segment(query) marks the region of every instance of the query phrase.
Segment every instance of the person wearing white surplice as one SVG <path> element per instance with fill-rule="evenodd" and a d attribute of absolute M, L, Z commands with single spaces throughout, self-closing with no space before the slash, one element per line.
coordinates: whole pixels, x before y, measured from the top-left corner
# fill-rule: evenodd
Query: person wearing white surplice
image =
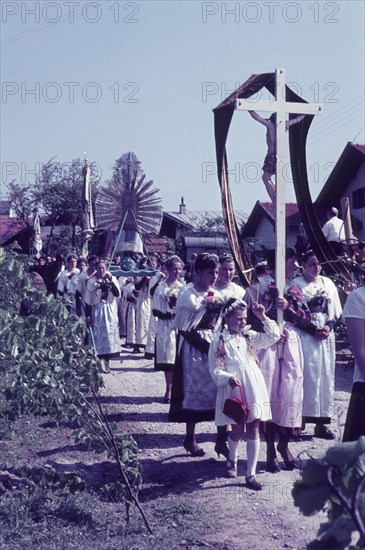
<path fill-rule="evenodd" d="M 265 333 L 260 333 L 250 330 L 250 326 L 246 326 L 247 318 L 247 306 L 245 302 L 231 297 L 226 303 L 222 311 L 222 327 L 215 334 L 209 349 L 209 368 L 211 376 L 218 388 L 217 393 L 215 415 L 215 421 L 217 425 L 232 424 L 232 431 L 228 439 L 229 455 L 227 462 L 227 477 L 237 477 L 237 469 L 238 447 L 244 431 L 244 425 L 239 425 L 223 413 L 225 401 L 233 391 L 235 397 L 240 398 L 240 392 L 236 391 L 241 385 L 249 408 L 249 413 L 246 424 L 247 430 L 247 466 L 246 485 L 253 490 L 261 490 L 262 486 L 255 477 L 260 446 L 259 429 L 259 422 L 271 419 L 270 401 L 263 376 L 258 366 L 255 350 L 268 348 L 280 339 L 280 330 L 275 321 L 269 319 L 265 314 L 264 306 L 256 303 L 252 305 L 252 309 L 256 316 L 262 321 Z"/>
<path fill-rule="evenodd" d="M 158 318 L 155 343 L 155 370 L 164 372 L 166 385 L 164 400 L 165 403 L 170 403 L 171 398 L 172 376 L 172 372 L 176 356 L 176 330 L 172 323 L 175 316 L 175 310 L 178 294 L 180 289 L 183 285 L 179 280 L 183 267 L 183 261 L 177 256 L 173 256 L 166 261 L 167 279 L 159 284 L 154 294 L 152 302 L 152 314 Z"/>
<path fill-rule="evenodd" d="M 77 267 L 77 257 L 71 254 L 67 259 L 67 268 L 61 271 L 60 275 L 58 279 L 57 290 L 58 294 L 64 297 L 67 301 L 69 305 L 69 308 L 72 313 L 76 313 L 76 304 L 75 300 L 76 288 L 76 276 L 80 275 L 80 271 Z"/>
<path fill-rule="evenodd" d="M 86 288 L 87 283 L 90 278 L 96 274 L 96 268 L 95 268 L 97 260 L 95 256 L 89 256 L 87 261 L 88 265 L 86 271 L 82 271 L 77 277 L 77 287 L 75 296 L 76 300 L 76 309 L 79 315 L 85 318 L 86 316 L 84 299 Z"/>
<path fill-rule="evenodd" d="M 126 337 L 126 319 L 128 303 L 125 297 L 124 293 L 124 289 L 126 285 L 130 282 L 130 277 L 123 275 L 118 278 L 118 282 L 121 294 L 118 304 L 118 317 L 120 333 L 120 337 Z"/>
<path fill-rule="evenodd" d="M 135 288 L 135 277 L 131 276 L 129 282 L 123 286 L 123 299 L 127 302 L 126 315 L 126 334 L 125 347 L 133 347 L 133 353 L 137 353 L 136 342 L 136 301 L 137 303 L 138 292 Z"/>
<path fill-rule="evenodd" d="M 303 426 L 307 422 L 315 424 L 314 436 L 326 439 L 334 439 L 334 435 L 327 426 L 332 420 L 334 401 L 335 359 L 335 344 L 334 323 L 341 318 L 342 309 L 337 289 L 334 283 L 327 277 L 321 276 L 321 265 L 314 252 L 310 250 L 303 257 L 303 275 L 294 279 L 293 284 L 301 288 L 303 295 L 302 301 L 308 312 L 308 325 L 298 329 L 300 335 L 304 360 L 303 383 L 304 394 L 303 399 Z"/>
<path fill-rule="evenodd" d="M 117 279 L 107 271 L 105 261 L 101 260 L 96 265 L 96 274 L 87 281 L 85 293 L 86 321 L 92 328 L 95 345 L 98 356 L 109 360 L 112 355 L 117 355 L 120 351 L 120 343 L 117 304 L 116 298 L 120 296 L 120 292 Z"/>
<path fill-rule="evenodd" d="M 79 258 L 77 264 L 77 268 L 79 269 L 80 273 L 74 277 L 73 277 L 72 281 L 75 288 L 73 302 L 74 300 L 74 310 L 79 317 L 82 313 L 81 308 L 81 298 L 82 296 L 79 291 L 79 288 L 85 280 L 87 276 L 88 263 L 86 258 Z"/>
<path fill-rule="evenodd" d="M 138 293 L 136 300 L 135 312 L 136 314 L 136 341 L 134 349 L 134 353 L 140 353 L 143 349 L 143 353 L 146 346 L 148 333 L 148 329 L 151 312 L 151 302 L 149 288 L 150 277 L 145 276 L 138 278 L 135 284 L 135 289 Z"/>
<path fill-rule="evenodd" d="M 145 359 L 153 359 L 155 356 L 155 342 L 157 326 L 158 318 L 151 312 L 148 329 L 147 340 L 145 350 Z M 160 283 L 166 279 L 167 273 L 166 266 L 166 262 L 161 262 L 159 268 L 159 269 L 155 275 L 151 279 L 149 283 L 149 292 L 151 299 L 151 307 L 153 303 L 153 298 L 156 291 Z"/>

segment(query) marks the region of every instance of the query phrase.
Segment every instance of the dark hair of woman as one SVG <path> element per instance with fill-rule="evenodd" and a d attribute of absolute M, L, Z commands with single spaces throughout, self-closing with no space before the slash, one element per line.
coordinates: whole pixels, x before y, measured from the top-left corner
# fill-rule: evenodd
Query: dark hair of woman
<path fill-rule="evenodd" d="M 289 247 L 287 248 L 286 249 L 285 256 L 286 260 L 287 260 L 294 257 L 296 258 L 296 253 L 294 249 Z"/>
<path fill-rule="evenodd" d="M 198 255 L 195 261 L 195 271 L 202 271 L 206 269 L 215 269 L 219 264 L 219 259 L 217 255 L 211 253 L 203 252 Z"/>
<path fill-rule="evenodd" d="M 304 253 L 304 254 L 302 258 L 302 263 L 304 264 L 308 262 L 309 258 L 316 256 L 315 252 L 311 249 Z"/>

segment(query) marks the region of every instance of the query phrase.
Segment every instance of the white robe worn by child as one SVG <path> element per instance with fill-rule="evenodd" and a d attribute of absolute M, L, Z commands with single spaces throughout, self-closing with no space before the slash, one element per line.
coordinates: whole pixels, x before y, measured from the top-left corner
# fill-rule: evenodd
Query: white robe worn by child
<path fill-rule="evenodd" d="M 263 376 L 260 370 L 255 357 L 249 349 L 250 341 L 255 349 L 267 349 L 280 339 L 280 331 L 276 321 L 268 320 L 263 322 L 265 332 L 261 333 L 251 330 L 249 325 L 240 333 L 231 333 L 225 328 L 222 333 L 220 331 L 216 332 L 209 348 L 209 368 L 211 376 L 217 387 L 217 393 L 215 415 L 215 423 L 219 426 L 235 423 L 232 419 L 223 414 L 223 409 L 226 399 L 231 396 L 232 389 L 229 385 L 229 379 L 233 376 L 240 380 L 249 409 L 248 423 L 257 419 L 268 421 L 272 419 L 269 397 Z M 217 350 L 221 336 L 223 337 L 225 352 L 224 359 L 217 358 Z M 239 392 L 235 387 L 234 396 L 239 398 Z"/>

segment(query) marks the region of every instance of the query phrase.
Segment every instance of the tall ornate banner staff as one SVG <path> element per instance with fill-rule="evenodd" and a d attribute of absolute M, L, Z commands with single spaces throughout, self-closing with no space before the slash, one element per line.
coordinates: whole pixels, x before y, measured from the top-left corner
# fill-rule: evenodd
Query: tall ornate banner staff
<path fill-rule="evenodd" d="M 89 242 L 93 235 L 95 226 L 92 205 L 91 185 L 90 180 L 90 166 L 89 166 L 85 154 L 85 158 L 83 170 L 83 226 L 82 237 L 83 235 L 82 256 L 86 257 L 88 253 Z"/>
<path fill-rule="evenodd" d="M 43 245 L 41 233 L 40 219 L 39 215 L 37 211 L 36 210 L 34 214 L 33 229 L 33 243 L 32 241 L 33 254 L 36 259 L 40 258 Z"/>

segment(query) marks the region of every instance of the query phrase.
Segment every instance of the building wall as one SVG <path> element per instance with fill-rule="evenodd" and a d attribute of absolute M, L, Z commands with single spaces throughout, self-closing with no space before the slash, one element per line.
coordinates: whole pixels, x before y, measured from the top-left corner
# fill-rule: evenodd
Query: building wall
<path fill-rule="evenodd" d="M 354 233 L 356 237 L 362 241 L 365 241 L 365 205 L 361 208 L 354 208 L 354 192 L 355 192 L 361 189 L 365 189 L 365 161 L 361 167 L 358 171 L 355 179 L 352 180 L 344 196 L 349 198 L 351 212 L 351 216 L 354 224 L 354 219 L 358 221 L 362 225 L 362 229 L 354 229 Z"/>
<path fill-rule="evenodd" d="M 276 239 L 275 228 L 266 217 L 262 217 L 257 227 L 254 237 L 257 238 L 262 245 L 269 249 L 275 249 L 276 243 Z M 287 227 L 287 231 L 286 242 L 287 246 L 293 247 L 296 241 L 297 233 L 298 229 L 291 227 Z"/>

